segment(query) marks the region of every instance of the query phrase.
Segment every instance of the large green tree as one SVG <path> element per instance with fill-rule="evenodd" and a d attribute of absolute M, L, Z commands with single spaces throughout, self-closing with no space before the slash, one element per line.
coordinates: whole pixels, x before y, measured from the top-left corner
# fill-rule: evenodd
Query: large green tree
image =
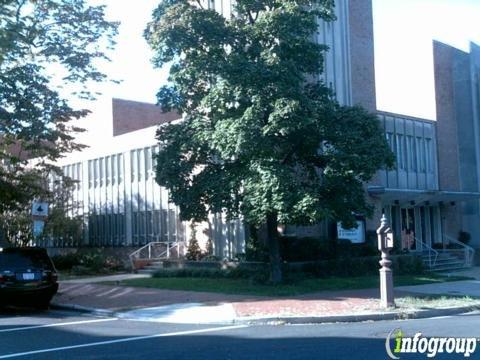
<path fill-rule="evenodd" d="M 335 21 L 333 0 L 236 0 L 230 19 L 201 5 L 203 1 L 163 0 L 155 11 L 146 31 L 146 38 L 155 52 L 154 62 L 158 67 L 171 62 L 169 84 L 159 89 L 158 100 L 165 110 L 174 109 L 183 115 L 183 121 L 160 127 L 157 134 L 161 148 L 157 158 L 157 183 L 170 189 L 172 201 L 179 205 L 182 218 L 197 221 L 205 220 L 209 212 L 225 212 L 229 218 L 242 217 L 251 224 L 267 224 L 270 256 L 272 266 L 271 279 L 274 283 L 281 280 L 277 223 L 310 224 L 323 220 L 341 220 L 347 225 L 354 224 L 354 213 L 370 214 L 372 210 L 365 199 L 363 186 L 381 166 L 392 165 L 393 157 L 386 143 L 376 116 L 358 107 L 340 106 L 334 95 L 320 79 L 326 46 L 314 43 L 312 35 L 318 30 L 318 20 Z"/>
<path fill-rule="evenodd" d="M 103 6 L 89 6 L 85 0 L 0 0 L 0 215 L 11 216 L 14 211 L 25 211 L 33 198 L 44 198 L 50 195 L 46 180 L 50 174 L 61 175 L 60 170 L 52 164 L 63 154 L 83 147 L 74 141 L 74 135 L 82 129 L 71 125 L 70 121 L 85 116 L 88 111 L 74 108 L 68 103 L 73 91 L 82 98 L 93 96 L 86 87 L 93 82 L 103 81 L 107 78 L 98 68 L 99 60 L 107 60 L 108 49 L 114 44 L 113 39 L 117 31 L 117 24 L 106 20 Z"/>

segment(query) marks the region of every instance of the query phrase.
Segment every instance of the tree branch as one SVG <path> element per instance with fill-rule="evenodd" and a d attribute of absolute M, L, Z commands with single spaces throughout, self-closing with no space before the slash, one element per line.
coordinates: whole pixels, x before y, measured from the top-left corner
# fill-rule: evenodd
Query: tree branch
<path fill-rule="evenodd" d="M 205 10 L 204 6 L 201 4 L 201 0 L 196 0 L 197 4 L 199 5 L 201 9 Z"/>
<path fill-rule="evenodd" d="M 250 11 L 247 11 L 248 16 L 249 20 L 249 22 L 251 25 L 255 24 L 255 20 L 252 15 Z"/>

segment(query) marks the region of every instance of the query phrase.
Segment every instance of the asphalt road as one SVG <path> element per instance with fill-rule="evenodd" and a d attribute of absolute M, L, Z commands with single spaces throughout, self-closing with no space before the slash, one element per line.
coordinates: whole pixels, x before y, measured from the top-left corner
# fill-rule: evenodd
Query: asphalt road
<path fill-rule="evenodd" d="M 420 320 L 372 322 L 347 324 L 299 325 L 205 325 L 171 324 L 88 316 L 72 312 L 58 311 L 35 312 L 30 310 L 10 310 L 0 314 L 0 358 L 37 359 L 256 359 L 388 359 L 385 348 L 385 340 L 388 333 L 397 328 L 412 336 L 419 331 L 428 336 L 480 337 L 480 314 L 476 313 L 450 317 Z M 426 354 L 401 354 L 401 359 L 427 359 Z M 464 358 L 462 354 L 436 356 L 441 359 Z M 480 359 L 480 342 L 479 349 L 469 358 Z"/>

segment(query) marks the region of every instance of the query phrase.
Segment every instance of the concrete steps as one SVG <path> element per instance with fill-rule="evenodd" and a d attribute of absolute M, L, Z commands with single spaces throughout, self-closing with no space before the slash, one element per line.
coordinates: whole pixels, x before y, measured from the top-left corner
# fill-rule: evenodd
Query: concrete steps
<path fill-rule="evenodd" d="M 162 269 L 164 268 L 163 263 L 163 261 L 155 261 L 153 262 L 141 269 L 137 270 L 137 273 L 142 274 L 152 274 L 156 272 L 157 270 Z"/>
<path fill-rule="evenodd" d="M 434 264 L 430 265 L 430 259 L 428 253 L 422 253 L 422 259 L 426 268 L 432 270 L 430 271 L 439 272 L 457 270 L 463 269 L 469 267 L 465 263 L 464 259 L 458 257 L 447 252 L 440 252 Z M 434 256 L 432 253 L 432 263 L 434 260 Z"/>

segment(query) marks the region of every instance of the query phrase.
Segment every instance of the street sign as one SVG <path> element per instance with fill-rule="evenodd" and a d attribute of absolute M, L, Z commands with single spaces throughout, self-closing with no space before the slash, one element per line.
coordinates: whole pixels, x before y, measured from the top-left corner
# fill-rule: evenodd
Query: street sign
<path fill-rule="evenodd" d="M 47 217 L 48 215 L 48 203 L 44 202 L 38 202 L 34 201 L 32 207 L 32 216 Z"/>
<path fill-rule="evenodd" d="M 34 220 L 33 225 L 33 234 L 35 238 L 39 236 L 43 233 L 45 222 L 41 220 Z"/>

